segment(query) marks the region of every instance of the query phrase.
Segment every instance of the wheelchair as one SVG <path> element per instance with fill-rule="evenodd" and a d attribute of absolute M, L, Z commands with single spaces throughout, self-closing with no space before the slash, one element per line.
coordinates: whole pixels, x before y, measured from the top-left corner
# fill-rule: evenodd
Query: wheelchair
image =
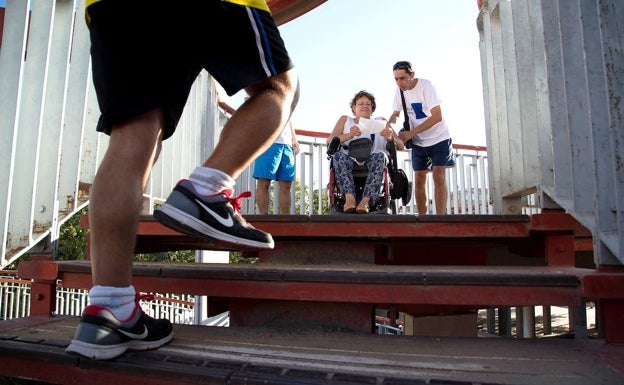
<path fill-rule="evenodd" d="M 396 214 L 397 210 L 397 204 L 390 194 L 391 186 L 390 170 L 396 163 L 396 148 L 394 143 L 390 142 L 386 145 L 390 155 L 386 165 L 383 171 L 383 182 L 378 197 L 375 202 L 369 202 L 369 214 Z M 333 163 L 333 155 L 340 149 L 340 141 L 338 137 L 334 137 L 328 147 L 327 156 L 330 161 L 330 167 L 328 188 L 329 200 L 329 210 L 330 214 L 343 214 L 342 210 L 346 199 L 336 184 Z M 368 169 L 366 165 L 359 165 L 355 164 L 353 167 L 353 176 L 355 188 L 356 201 L 361 201 L 368 174 Z"/>

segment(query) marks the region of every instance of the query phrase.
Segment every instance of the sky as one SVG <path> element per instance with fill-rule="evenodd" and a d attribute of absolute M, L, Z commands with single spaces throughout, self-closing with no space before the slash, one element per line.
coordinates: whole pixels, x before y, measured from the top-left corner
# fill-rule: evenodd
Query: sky
<path fill-rule="evenodd" d="M 449 125 L 453 142 L 457 144 L 486 145 L 484 122 L 483 92 L 479 46 L 479 35 L 476 25 L 478 9 L 476 0 L 328 0 L 317 8 L 279 27 L 289 53 L 298 71 L 301 89 L 301 97 L 292 118 L 295 128 L 330 133 L 340 115 L 352 115 L 349 104 L 353 96 L 360 90 L 366 90 L 375 96 L 378 105 L 374 115 L 388 118 L 393 111 L 392 104 L 396 87 L 391 66 L 398 60 L 410 60 L 417 77 L 431 79 L 442 99 L 442 111 Z M 231 98 L 224 99 L 236 109 L 244 101 L 244 92 L 240 92 Z M 402 124 L 402 114 L 393 128 L 398 131 Z"/>

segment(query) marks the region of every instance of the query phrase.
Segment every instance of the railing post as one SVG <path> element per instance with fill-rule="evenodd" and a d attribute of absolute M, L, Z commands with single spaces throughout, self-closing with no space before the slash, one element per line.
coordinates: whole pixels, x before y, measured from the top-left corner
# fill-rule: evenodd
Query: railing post
<path fill-rule="evenodd" d="M 18 273 L 21 279 L 30 279 L 33 281 L 31 285 L 30 308 L 30 316 L 44 316 L 51 317 L 56 309 L 56 283 L 58 275 L 58 266 L 52 261 L 53 255 L 45 254 L 43 255 L 32 255 L 29 261 L 20 262 L 18 266 Z"/>

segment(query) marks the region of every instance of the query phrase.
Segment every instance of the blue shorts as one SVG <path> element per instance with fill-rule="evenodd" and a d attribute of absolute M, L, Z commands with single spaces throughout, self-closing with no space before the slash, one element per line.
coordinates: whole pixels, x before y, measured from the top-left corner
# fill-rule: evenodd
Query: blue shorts
<path fill-rule="evenodd" d="M 455 165 L 455 156 L 453 152 L 451 139 L 447 139 L 428 147 L 422 147 L 416 145 L 412 147 L 411 153 L 412 169 L 415 171 L 432 170 L 433 166 L 451 167 Z"/>
<path fill-rule="evenodd" d="M 279 144 L 273 143 L 271 147 L 258 157 L 254 164 L 253 178 L 282 181 L 287 181 L 291 182 L 295 180 L 295 157 L 292 145 Z"/>

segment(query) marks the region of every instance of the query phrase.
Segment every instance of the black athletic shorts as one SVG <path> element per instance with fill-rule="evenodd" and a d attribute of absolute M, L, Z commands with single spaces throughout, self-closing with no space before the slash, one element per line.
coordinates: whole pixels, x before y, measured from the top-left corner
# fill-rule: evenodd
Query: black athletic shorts
<path fill-rule="evenodd" d="M 154 109 L 163 108 L 166 118 L 164 139 L 172 135 L 181 115 L 192 85 L 202 69 L 206 69 L 221 85 L 229 95 L 269 77 L 285 72 L 293 67 L 276 25 L 268 12 L 217 0 L 103 0 L 92 5 L 87 9 L 90 19 L 91 50 L 93 79 L 101 112 L 97 130 L 110 134 L 112 126 Z"/>

